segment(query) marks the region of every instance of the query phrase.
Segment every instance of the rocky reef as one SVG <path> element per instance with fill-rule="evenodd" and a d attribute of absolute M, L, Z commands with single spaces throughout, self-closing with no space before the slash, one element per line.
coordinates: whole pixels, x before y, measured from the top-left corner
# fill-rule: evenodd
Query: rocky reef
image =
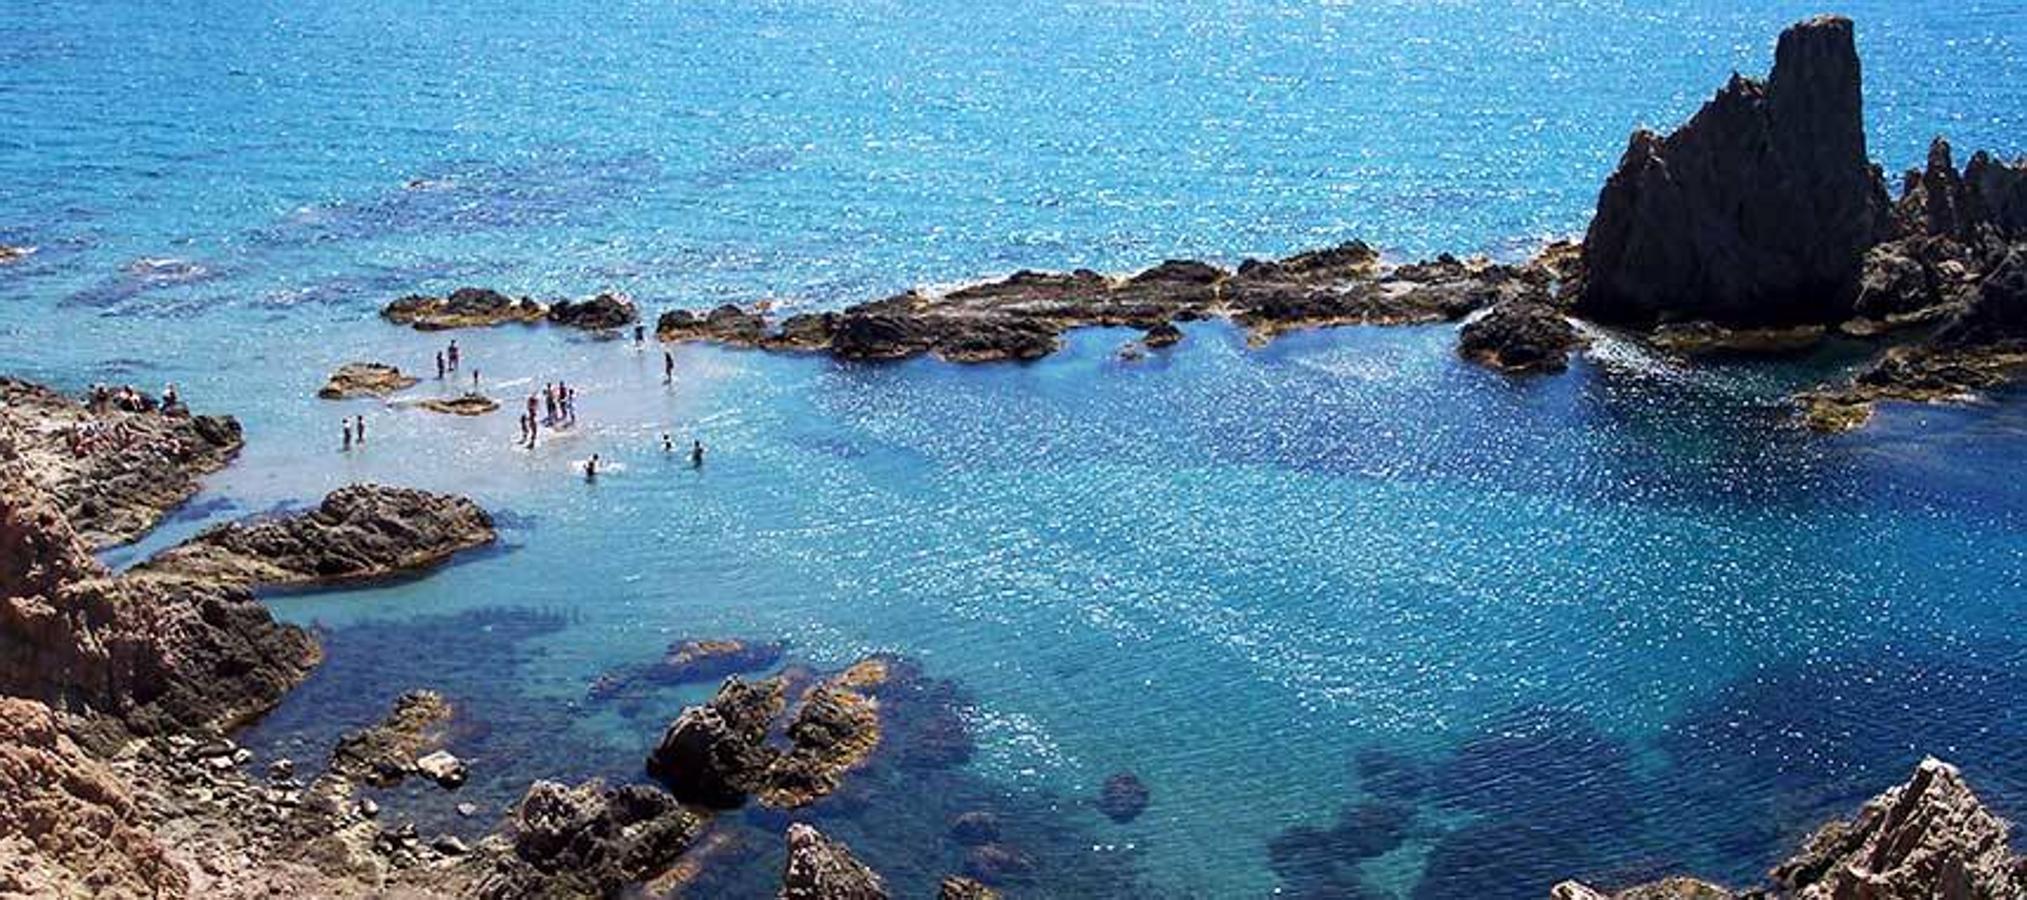
<path fill-rule="evenodd" d="M 857 859 L 845 845 L 830 839 L 808 824 L 796 823 L 787 829 L 788 856 L 783 875 L 780 897 L 784 900 L 886 900 L 890 895 L 883 879 Z"/>
<path fill-rule="evenodd" d="M 1638 130 L 1602 192 L 1583 244 L 1585 275 L 1575 307 L 1580 314 L 1599 321 L 1644 325 L 1667 321 L 1708 320 L 1730 327 L 1842 321 L 1852 311 L 1867 250 L 1890 234 L 1891 219 L 1882 178 L 1867 156 L 1861 97 L 1861 69 L 1850 20 L 1823 16 L 1792 26 L 1779 37 L 1772 74 L 1763 82 L 1737 75 L 1681 128 L 1666 136 Z"/>
<path fill-rule="evenodd" d="M 826 313 L 792 315 L 772 329 L 762 312 L 726 305 L 701 315 L 679 310 L 662 315 L 656 333 L 665 341 L 703 341 L 768 349 L 825 352 L 847 360 L 890 360 L 929 355 L 955 362 L 1033 360 L 1055 352 L 1065 331 L 1088 326 L 1134 327 L 1147 331 L 1147 347 L 1168 346 L 1182 337 L 1174 322 L 1225 316 L 1247 328 L 1260 342 L 1288 329 L 1358 324 L 1409 324 L 1452 321 L 1513 296 L 1546 298 L 1552 278 L 1538 266 L 1511 266 L 1445 256 L 1428 262 L 1389 267 L 1368 244 L 1356 242 L 1275 261 L 1246 260 L 1235 272 L 1194 260 L 1172 260 L 1128 277 L 1114 277 L 1083 269 L 1068 273 L 1018 272 L 1006 278 L 942 293 L 915 291 Z"/>
<path fill-rule="evenodd" d="M 1585 340 L 1560 309 L 1540 299 L 1520 298 L 1499 304 L 1477 318 L 1466 323 L 1460 331 L 1458 351 L 1465 357 L 1493 369 L 1512 373 L 1561 371 L 1567 367 L 1570 353 L 1584 345 Z"/>
<path fill-rule="evenodd" d="M 865 763 L 882 739 L 877 693 L 888 683 L 890 660 L 877 657 L 862 661 L 835 676 L 807 685 L 785 724 L 785 748 L 767 740 L 787 706 L 789 676 L 778 676 L 751 683 L 731 676 L 709 703 L 686 709 L 668 728 L 647 761 L 648 771 L 669 785 L 678 798 L 719 808 L 737 808 L 751 795 L 770 808 L 793 809 L 809 805 L 836 790 L 847 772 Z"/>
<path fill-rule="evenodd" d="M 438 693 L 419 689 L 399 697 L 386 718 L 374 725 L 349 733 L 340 739 L 333 751 L 330 769 L 332 773 L 358 782 L 381 787 L 391 786 L 421 771 L 416 762 L 426 755 L 440 750 L 446 737 L 446 725 L 453 713 L 451 705 Z"/>
<path fill-rule="evenodd" d="M 547 305 L 530 297 L 515 298 L 488 288 L 464 287 L 443 296 L 412 294 L 396 299 L 381 309 L 381 316 L 390 322 L 429 331 L 545 322 L 593 331 L 618 329 L 638 321 L 639 314 L 631 299 L 618 294 L 601 293 L 583 301 L 559 300 Z"/>
<path fill-rule="evenodd" d="M 751 673 L 775 666 L 782 660 L 786 649 L 783 643 L 776 641 L 751 641 L 739 639 L 684 639 L 671 644 L 662 657 L 649 663 L 618 668 L 603 674 L 589 687 L 588 696 L 593 700 L 637 699 L 647 691 L 657 687 L 722 680 L 728 676 Z"/>
<path fill-rule="evenodd" d="M 420 379 L 405 374 L 395 366 L 374 362 L 351 362 L 343 365 L 328 378 L 327 382 L 317 393 L 318 398 L 334 400 L 364 397 L 383 397 L 418 384 Z"/>
<path fill-rule="evenodd" d="M 314 509 L 284 516 L 218 526 L 143 563 L 135 571 L 248 587 L 296 586 L 371 579 L 441 564 L 458 552 L 491 543 L 498 537 L 489 514 L 464 497 L 371 484 L 356 484 L 332 492 Z"/>
<path fill-rule="evenodd" d="M 682 807 L 666 793 L 645 784 L 610 788 L 596 781 L 570 787 L 543 780 L 532 785 L 510 815 L 500 838 L 489 839 L 470 867 L 477 870 L 469 894 L 489 898 L 616 896 L 644 884 L 650 896 L 665 896 L 680 889 L 690 872 L 678 864 L 704 828 L 706 819 Z"/>
<path fill-rule="evenodd" d="M 1770 884 L 1739 893 L 1694 879 L 1676 877 L 1607 894 L 1577 882 L 1559 883 L 1551 893 L 1553 900 L 1720 900 L 1748 896 L 1791 897 L 1797 900 L 1855 900 L 1859 898 L 2013 898 L 2027 896 L 2027 862 L 2010 848 L 2010 826 L 1983 805 L 1954 766 L 1929 757 L 1920 763 L 1908 781 L 1867 802 L 1854 819 L 1827 823 L 1805 842 L 1804 848 L 1770 872 Z"/>
<path fill-rule="evenodd" d="M 450 398 L 428 398 L 418 402 L 417 406 L 425 410 L 442 414 L 471 417 L 489 414 L 499 409 L 499 402 L 489 397 L 475 393 L 467 393 Z"/>
<path fill-rule="evenodd" d="M 197 491 L 199 478 L 224 467 L 243 446 L 240 424 L 230 417 L 193 415 L 178 405 L 165 410 L 157 399 L 138 392 L 98 390 L 81 402 L 44 387 L 0 376 L 0 419 L 11 432 L 12 452 L 23 460 L 17 472 L 50 497 L 69 526 L 94 548 L 135 540 Z"/>

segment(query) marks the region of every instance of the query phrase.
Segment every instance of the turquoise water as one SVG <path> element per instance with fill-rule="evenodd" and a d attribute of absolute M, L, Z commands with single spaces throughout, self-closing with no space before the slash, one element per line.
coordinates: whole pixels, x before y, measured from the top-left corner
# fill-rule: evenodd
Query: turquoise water
<path fill-rule="evenodd" d="M 1778 398 L 1861 354 L 1844 346 L 1794 364 L 1677 366 L 1612 339 L 1565 377 L 1515 381 L 1458 363 L 1451 328 L 1350 329 L 1290 336 L 1260 351 L 1215 322 L 1146 364 L 1115 362 L 1124 333 L 1089 330 L 1037 365 L 865 365 L 684 346 L 670 387 L 653 352 L 546 328 L 461 333 L 468 360 L 507 398 L 559 377 L 581 387 L 585 426 L 530 453 L 514 449 L 507 415 L 472 421 L 310 397 L 332 366 L 359 357 L 423 368 L 441 339 L 383 325 L 372 313 L 394 295 L 473 282 L 544 294 L 626 289 L 650 309 L 761 299 L 811 309 L 1027 267 L 1129 269 L 1175 255 L 1231 261 L 1362 236 L 1401 258 L 1448 249 L 1511 256 L 1580 228 L 1631 126 L 1679 121 L 1733 69 L 1763 72 L 1778 28 L 1814 10 L 1796 4 L 1211 4 L 554 3 L 534 10 L 490 4 L 34 4 L 0 20 L 0 241 L 39 249 L 0 273 L 0 369 L 62 384 L 176 381 L 198 407 L 240 414 L 251 438 L 243 460 L 124 562 L 202 527 L 371 479 L 463 492 L 502 512 L 506 546 L 420 580 L 355 592 L 273 597 L 278 615 L 324 627 L 332 662 L 249 738 L 287 755 L 374 716 L 399 689 L 434 683 L 475 710 L 473 797 L 500 804 L 531 777 L 636 777 L 644 748 L 695 690 L 672 690 L 633 710 L 585 705 L 584 685 L 685 635 L 786 638 L 797 660 L 832 666 L 874 650 L 907 654 L 959 704 L 977 749 L 962 767 L 867 772 L 861 798 L 817 814 L 912 894 L 962 861 L 942 826 L 953 809 L 993 808 L 1040 865 L 1024 895 L 1543 897 L 1550 880 L 1685 868 L 1750 878 L 1814 823 L 1895 781 L 1924 752 L 1958 760 L 2004 811 L 2027 811 L 2027 635 L 2014 608 L 2027 585 L 2027 489 L 2016 476 L 2027 403 L 1889 411 L 1865 434 L 1822 440 L 1793 429 Z M 2027 129 L 2027 11 L 1997 2 L 1935 10 L 1857 2 L 1874 155 L 1893 169 L 1919 161 L 1930 134 L 2016 152 Z M 1089 807 L 1105 776 L 1133 770 L 1155 797 L 1143 818 L 1116 826 Z M 775 862 L 764 848 L 713 887 L 722 896 L 767 896 Z M 661 456 L 662 432 L 712 446 L 702 472 Z M 366 451 L 337 454 L 337 416 L 364 413 L 372 428 Z M 617 464 L 593 486 L 571 472 L 592 451 Z M 462 826 L 427 792 L 407 803 L 447 827 Z"/>

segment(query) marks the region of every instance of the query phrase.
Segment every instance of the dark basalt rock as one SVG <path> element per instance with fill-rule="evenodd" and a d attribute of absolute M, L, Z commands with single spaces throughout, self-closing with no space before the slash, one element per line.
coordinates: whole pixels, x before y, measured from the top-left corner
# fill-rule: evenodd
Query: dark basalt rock
<path fill-rule="evenodd" d="M 1162 322 L 1147 329 L 1141 340 L 1142 345 L 1150 349 L 1158 349 L 1172 346 L 1182 341 L 1184 336 L 1180 329 L 1171 322 Z"/>
<path fill-rule="evenodd" d="M 383 396 L 414 386 L 420 380 L 404 374 L 395 366 L 372 362 L 352 362 L 342 366 L 330 376 L 326 383 L 316 394 L 321 399 L 345 399 L 373 396 Z"/>
<path fill-rule="evenodd" d="M 952 840 L 964 846 L 976 846 L 995 842 L 999 840 L 1001 833 L 1001 825 L 997 817 L 986 811 L 971 811 L 958 816 L 951 824 L 949 835 Z"/>
<path fill-rule="evenodd" d="M 758 671 L 779 664 L 784 654 L 786 645 L 777 641 L 748 641 L 737 639 L 685 639 L 670 645 L 663 658 L 646 665 L 617 669 L 602 676 L 590 687 L 589 696 L 595 700 L 637 696 L 654 687 L 714 681 L 733 675 Z"/>
<path fill-rule="evenodd" d="M 784 686 L 779 677 L 748 683 L 736 677 L 728 678 L 710 703 L 686 709 L 668 728 L 646 762 L 648 772 L 668 785 L 676 797 L 686 802 L 721 808 L 737 808 L 747 795 L 761 788 L 769 768 L 781 753 L 766 744 L 767 731 L 785 706 Z"/>
<path fill-rule="evenodd" d="M 1107 778 L 1097 800 L 1097 806 L 1101 813 L 1116 822 L 1124 824 L 1137 818 L 1148 807 L 1150 800 L 1150 790 L 1136 776 L 1128 772 L 1119 772 Z"/>
<path fill-rule="evenodd" d="M 968 848 L 964 855 L 964 873 L 969 876 L 990 885 L 1003 885 L 1028 879 L 1037 872 L 1037 863 L 1033 858 L 1020 850 L 1001 843 L 989 843 Z"/>
<path fill-rule="evenodd" d="M 1891 233 L 1892 223 L 1882 180 L 1867 158 L 1860 87 L 1861 73 L 1850 20 L 1823 16 L 1791 27 L 1780 36 L 1772 72 L 1765 84 L 1737 75 L 1682 128 L 1663 138 L 1645 130 L 1634 133 L 1618 169 L 1605 184 L 1583 246 L 1585 274 L 1577 308 L 1581 315 L 1603 321 L 1635 324 L 1702 319 L 1728 326 L 1839 322 L 1848 317 L 1857 295 L 1866 251 Z"/>
<path fill-rule="evenodd" d="M 492 898 L 617 896 L 671 870 L 696 840 L 705 824 L 702 818 L 682 808 L 670 794 L 646 785 L 627 785 L 613 790 L 596 781 L 572 787 L 540 780 L 532 785 L 510 816 L 506 827 L 511 849 L 491 854 L 489 869 L 475 885 L 477 896 Z"/>
<path fill-rule="evenodd" d="M 464 287 L 446 296 L 409 295 L 391 302 L 381 310 L 382 317 L 396 324 L 409 325 L 419 330 L 442 330 L 470 327 L 487 327 L 509 323 L 532 323 L 542 321 L 548 312 L 543 305 L 529 298 L 515 299 L 492 289 Z"/>
<path fill-rule="evenodd" d="M 551 323 L 593 331 L 606 331 L 619 329 L 638 321 L 639 314 L 633 302 L 625 297 L 608 293 L 601 293 L 585 301 L 558 300 L 547 310 L 547 318 Z"/>
<path fill-rule="evenodd" d="M 787 832 L 788 856 L 784 867 L 780 900 L 886 900 L 890 895 L 882 878 L 858 860 L 844 844 L 829 838 L 807 824 L 797 823 L 789 826 Z"/>
<path fill-rule="evenodd" d="M 1580 334 L 1559 310 L 1540 299 L 1520 298 L 1499 304 L 1477 319 L 1468 323 L 1460 330 L 1459 351 L 1465 358 L 1505 372 L 1556 372 L 1567 368 L 1569 354 L 1584 344 Z"/>
<path fill-rule="evenodd" d="M 458 552 L 492 542 L 497 536 L 490 516 L 470 500 L 458 496 L 361 483 L 334 491 L 314 510 L 290 516 L 218 526 L 143 563 L 137 571 L 243 586 L 290 586 L 377 578 L 440 564 Z"/>
<path fill-rule="evenodd" d="M 666 342 L 697 340 L 708 340 L 744 346 L 757 345 L 765 339 L 767 330 L 765 319 L 760 313 L 747 311 L 726 303 L 701 316 L 685 310 L 670 311 L 662 314 L 657 323 L 656 333 L 659 339 Z M 798 328 L 806 327 L 806 323 L 799 323 Z"/>

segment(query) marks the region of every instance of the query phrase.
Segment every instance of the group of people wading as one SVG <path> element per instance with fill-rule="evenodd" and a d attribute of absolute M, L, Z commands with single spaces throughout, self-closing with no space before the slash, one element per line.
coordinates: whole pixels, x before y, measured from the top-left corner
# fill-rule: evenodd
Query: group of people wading
<path fill-rule="evenodd" d="M 517 417 L 519 430 L 515 446 L 533 450 L 543 429 L 562 430 L 574 428 L 578 420 L 578 390 L 561 380 L 544 384 L 540 391 L 526 396 L 524 409 Z M 461 371 L 465 359 L 457 341 L 453 338 L 445 348 L 435 353 L 436 375 L 440 382 Z M 342 447 L 346 452 L 365 444 L 366 424 L 362 415 L 350 419 L 341 419 Z M 604 466 L 601 456 L 594 452 L 581 466 L 586 480 L 595 480 Z M 693 440 L 687 454 L 692 468 L 702 468 L 706 449 L 701 440 Z M 671 352 L 663 350 L 663 384 L 674 384 L 675 360 Z M 665 455 L 674 455 L 677 450 L 672 434 L 662 433 L 661 448 Z M 471 372 L 472 384 L 469 396 L 480 396 L 480 373 L 475 367 Z M 644 331 L 637 328 L 635 336 L 636 349 L 644 343 Z"/>

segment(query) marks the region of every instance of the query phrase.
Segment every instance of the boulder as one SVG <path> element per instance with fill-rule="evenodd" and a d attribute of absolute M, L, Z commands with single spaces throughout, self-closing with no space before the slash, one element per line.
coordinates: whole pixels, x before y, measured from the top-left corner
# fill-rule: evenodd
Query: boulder
<path fill-rule="evenodd" d="M 685 802 L 720 808 L 737 808 L 752 791 L 761 789 L 768 770 L 781 753 L 765 743 L 769 727 L 785 706 L 784 686 L 779 677 L 748 683 L 735 676 L 727 679 L 710 703 L 686 709 L 667 729 L 647 760 L 647 772 L 667 784 L 675 796 Z"/>
<path fill-rule="evenodd" d="M 1142 344 L 1149 349 L 1158 349 L 1172 346 L 1182 341 L 1184 336 L 1180 329 L 1171 322 L 1161 322 L 1147 329 L 1141 340 Z"/>
<path fill-rule="evenodd" d="M 473 502 L 460 496 L 358 483 L 332 492 L 313 510 L 278 517 L 218 526 L 143 563 L 137 571 L 245 586 L 295 586 L 379 578 L 441 564 L 458 552 L 493 542 L 497 536 L 491 517 Z"/>
<path fill-rule="evenodd" d="M 65 735 L 58 718 L 47 706 L 28 700 L 0 697 L 0 808 L 7 812 L 0 816 L 0 895 L 47 897 L 129 896 L 136 897 L 185 896 L 191 889 L 189 876 L 151 832 L 142 810 L 127 786 L 106 764 L 85 751 Z"/>
<path fill-rule="evenodd" d="M 638 321 L 640 315 L 631 299 L 610 293 L 601 293 L 585 301 L 560 300 L 552 304 L 546 312 L 550 323 L 594 331 L 607 331 L 619 329 Z"/>
<path fill-rule="evenodd" d="M 387 717 L 375 725 L 343 735 L 334 748 L 331 761 L 331 772 L 348 779 L 379 787 L 391 787 L 419 771 L 417 758 L 440 749 L 446 737 L 446 725 L 452 714 L 452 707 L 442 696 L 432 691 L 411 691 L 396 699 Z"/>
<path fill-rule="evenodd" d="M 1639 325 L 1701 319 L 1732 327 L 1837 322 L 1848 318 L 1857 295 L 1867 249 L 1890 235 L 1893 225 L 1881 176 L 1868 160 L 1862 112 L 1860 64 L 1849 19 L 1822 16 L 1793 26 L 1780 35 L 1771 76 L 1763 83 L 1737 75 L 1679 130 L 1665 136 L 1638 130 L 1603 190 L 1583 244 L 1584 280 L 1577 301 L 1578 314 L 1602 321 Z"/>
<path fill-rule="evenodd" d="M 538 780 L 510 813 L 506 826 L 508 849 L 488 848 L 490 868 L 478 881 L 472 893 L 488 898 L 617 896 L 674 868 L 703 831 L 704 819 L 686 810 L 669 794 L 647 785 L 629 785 L 611 790 L 598 780 L 573 787 Z"/>
<path fill-rule="evenodd" d="M 952 840 L 964 846 L 975 846 L 996 842 L 1001 835 L 1001 826 L 998 818 L 989 812 L 981 811 L 971 811 L 959 815 L 951 824 L 949 835 Z"/>
<path fill-rule="evenodd" d="M 1570 352 L 1584 344 L 1582 336 L 1560 311 L 1541 299 L 1519 298 L 1501 303 L 1461 328 L 1459 334 L 1459 352 L 1467 359 L 1506 372 L 1554 372 L 1566 369 Z"/>
<path fill-rule="evenodd" d="M 452 398 L 430 398 L 418 402 L 417 406 L 425 410 L 438 413 L 470 417 L 489 414 L 499 409 L 499 403 L 492 398 L 475 393 L 468 393 Z"/>
<path fill-rule="evenodd" d="M 461 786 L 468 778 L 468 763 L 445 750 L 438 750 L 414 760 L 414 769 L 416 773 L 435 782 L 440 786 L 447 789 L 454 789 Z"/>
<path fill-rule="evenodd" d="M 316 394 L 321 399 L 346 399 L 373 396 L 384 396 L 414 386 L 420 380 L 402 373 L 397 367 L 375 362 L 351 362 L 342 366 L 330 376 L 326 383 Z"/>
<path fill-rule="evenodd" d="M 939 884 L 938 900 L 998 900 L 999 896 L 998 892 L 979 882 L 969 878 L 954 875 L 945 877 Z"/>
<path fill-rule="evenodd" d="M 890 895 L 883 879 L 857 859 L 845 845 L 829 838 L 807 824 L 797 823 L 789 826 L 787 832 L 788 853 L 782 876 L 781 900 L 886 900 Z"/>
<path fill-rule="evenodd" d="M 964 872 L 969 876 L 987 884 L 1000 885 L 1029 878 L 1037 870 L 1037 864 L 1031 856 L 1013 847 L 1000 843 L 989 843 L 968 848 L 964 855 Z"/>

